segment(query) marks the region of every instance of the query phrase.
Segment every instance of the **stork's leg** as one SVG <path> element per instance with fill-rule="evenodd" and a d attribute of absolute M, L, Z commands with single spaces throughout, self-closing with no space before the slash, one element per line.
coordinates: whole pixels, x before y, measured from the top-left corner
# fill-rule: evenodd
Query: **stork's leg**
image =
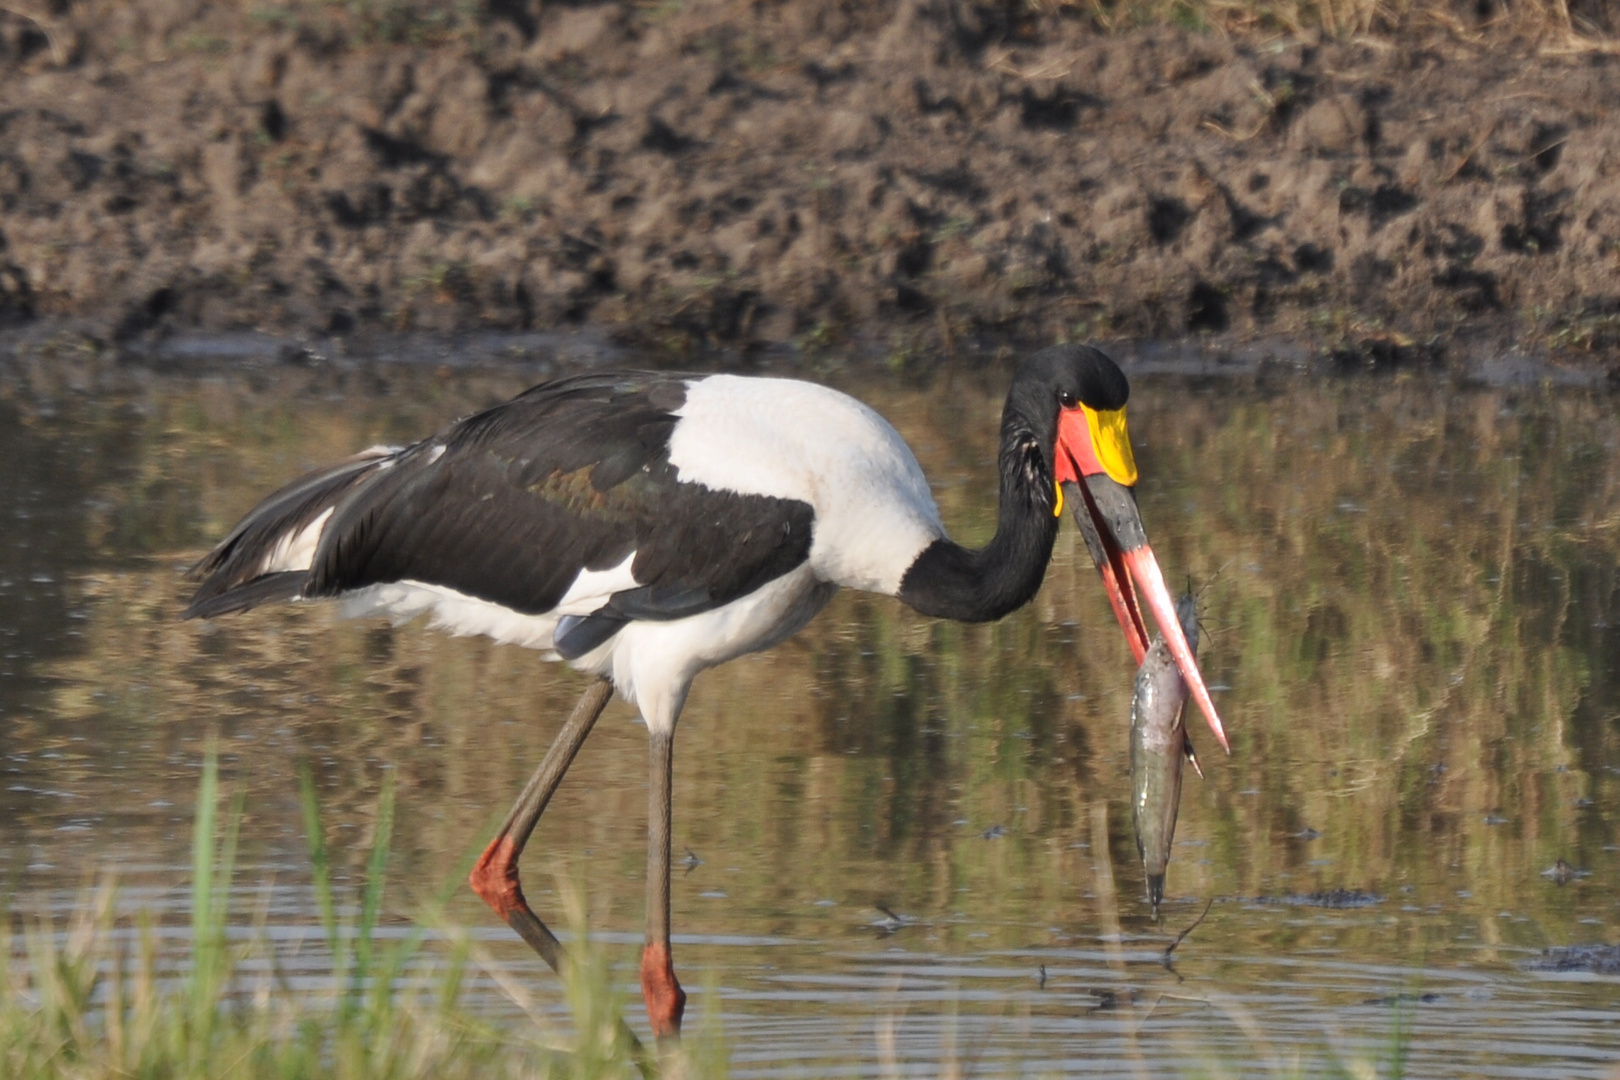
<path fill-rule="evenodd" d="M 492 910 L 511 926 L 558 974 L 566 958 L 560 942 L 528 906 L 522 892 L 517 861 L 543 811 L 612 694 L 612 684 L 605 678 L 594 681 L 581 697 L 498 832 L 475 865 L 468 880 L 474 890 Z"/>
<path fill-rule="evenodd" d="M 661 733 L 650 733 L 648 851 L 646 882 L 646 937 L 641 963 L 641 983 L 652 1029 L 661 1044 L 678 1041 L 686 997 L 675 976 L 670 951 L 671 788 L 672 779 L 673 730 Z"/>

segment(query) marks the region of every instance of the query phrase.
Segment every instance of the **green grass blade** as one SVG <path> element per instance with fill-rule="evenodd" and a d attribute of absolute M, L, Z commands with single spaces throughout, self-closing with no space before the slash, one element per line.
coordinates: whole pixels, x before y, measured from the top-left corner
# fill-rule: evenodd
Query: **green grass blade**
<path fill-rule="evenodd" d="M 322 927 L 325 933 L 332 959 L 334 979 L 341 983 L 344 978 L 347 965 L 340 937 L 332 884 L 330 859 L 325 840 L 318 797 L 312 771 L 307 761 L 300 763 L 299 772 L 302 814 L 312 871 L 312 886 Z"/>
<path fill-rule="evenodd" d="M 202 1052 L 201 1047 L 210 1038 L 217 1009 L 218 987 L 216 977 L 219 971 L 215 906 L 215 855 L 214 838 L 217 825 L 218 773 L 217 748 L 211 741 L 205 753 L 195 810 L 192 851 L 191 918 L 192 962 L 188 978 L 189 1014 L 194 1052 Z"/>
<path fill-rule="evenodd" d="M 358 994 L 364 982 L 371 976 L 372 938 L 379 916 L 386 877 L 386 865 L 389 856 L 394 815 L 395 785 L 393 772 L 388 772 L 384 777 L 378 800 L 376 830 L 367 863 L 367 875 L 355 941 L 355 966 L 353 976 L 353 989 Z"/>
<path fill-rule="evenodd" d="M 207 930 L 212 924 L 211 907 L 213 898 L 214 840 L 216 825 L 218 786 L 217 752 L 212 743 L 206 751 L 195 807 L 192 852 L 192 941 L 194 952 L 206 949 Z"/>

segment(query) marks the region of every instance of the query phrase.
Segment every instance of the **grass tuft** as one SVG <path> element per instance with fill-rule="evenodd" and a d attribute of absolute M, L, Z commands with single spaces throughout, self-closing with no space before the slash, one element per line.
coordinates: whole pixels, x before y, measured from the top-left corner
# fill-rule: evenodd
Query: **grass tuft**
<path fill-rule="evenodd" d="M 487 959 L 465 935 L 444 929 L 432 914 L 399 940 L 377 942 L 394 814 L 393 779 L 383 782 L 359 905 L 347 910 L 338 903 L 313 779 L 301 770 L 302 805 L 316 902 L 331 973 L 314 988 L 290 985 L 263 933 L 233 935 L 229 901 L 242 803 L 235 797 L 222 821 L 217 756 L 209 750 L 199 784 L 194 827 L 190 935 L 182 948 L 165 947 L 150 918 L 119 919 L 113 885 L 103 882 L 61 928 L 42 916 L 11 932 L 0 956 L 0 1076 L 8 1080 L 614 1080 L 649 1075 L 727 1080 L 728 1054 L 716 1007 L 721 997 L 711 975 L 701 997 L 698 1022 L 680 1049 L 660 1052 L 657 1064 L 645 1060 L 624 1022 L 625 997 L 608 956 L 588 940 L 579 890 L 562 891 L 574 943 L 564 981 L 572 1031 L 559 1033 L 512 975 Z M 1271 1045 L 1259 1021 L 1233 1002 L 1209 999 L 1240 1033 L 1241 1062 L 1192 1051 L 1177 1072 L 1186 1075 L 1401 1077 L 1411 1037 L 1398 1007 L 1386 1064 L 1332 1055 L 1322 1062 L 1292 1061 Z M 491 978 L 537 1021 L 533 1029 L 515 1032 L 476 1015 L 463 1005 L 463 989 L 475 969 Z M 1028 1075 L 1024 1070 L 986 1071 L 948 1039 L 940 1046 L 935 1076 Z M 896 1016 L 879 1017 L 879 1058 L 896 1071 L 892 1042 Z"/>
<path fill-rule="evenodd" d="M 332 975 L 315 988 L 290 985 L 263 933 L 233 935 L 229 898 L 242 805 L 237 796 L 221 821 L 219 767 L 210 750 L 199 785 L 194 829 L 190 937 L 181 947 L 166 946 L 149 917 L 119 918 L 113 885 L 101 884 L 62 927 L 47 917 L 15 921 L 0 957 L 0 1075 L 12 1080 L 299 1080 L 314 1078 L 337 1080 L 503 1080 L 508 1077 L 579 1080 L 637 1075 L 610 966 L 583 931 L 582 904 L 574 903 L 577 948 L 566 987 L 576 1032 L 510 1031 L 475 1015 L 462 1005 L 463 990 L 475 966 L 515 990 L 513 981 L 489 961 L 478 962 L 466 935 L 444 930 L 441 949 L 422 922 L 400 941 L 376 942 L 393 820 L 393 784 L 384 782 L 359 908 L 349 915 L 337 904 L 313 781 L 305 770 L 301 794 L 317 904 Z"/>

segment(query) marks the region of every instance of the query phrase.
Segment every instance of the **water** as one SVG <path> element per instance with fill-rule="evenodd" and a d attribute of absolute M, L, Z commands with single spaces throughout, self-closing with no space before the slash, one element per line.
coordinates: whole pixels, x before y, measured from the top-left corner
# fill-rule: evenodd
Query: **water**
<path fill-rule="evenodd" d="M 1546 946 L 1620 941 L 1620 400 L 1582 389 L 1459 388 L 1403 379 L 1188 379 L 1144 374 L 1131 404 L 1143 518 L 1168 578 L 1203 584 L 1204 667 L 1234 742 L 1228 759 L 1193 725 L 1207 776 L 1186 784 L 1162 927 L 1151 921 L 1128 824 L 1128 719 L 1132 663 L 1076 533 L 1065 526 L 1044 590 L 1024 612 L 984 628 L 931 622 L 887 600 L 848 593 L 787 645 L 700 677 L 677 737 L 676 850 L 676 958 L 699 1011 L 717 995 L 738 1076 L 936 1075 L 951 1062 L 985 1072 L 1152 1076 L 1189 1057 L 1246 1074 L 1344 1060 L 1379 1064 L 1404 1045 L 1411 1076 L 1613 1076 L 1620 1061 L 1620 979 L 1528 969 Z M 387 932 L 454 879 L 520 788 L 583 681 L 526 651 L 404 627 L 340 622 L 326 606 L 295 606 L 202 624 L 174 621 L 188 589 L 179 572 L 262 493 L 300 470 L 378 442 L 400 442 L 527 386 L 537 369 L 251 365 L 185 377 L 107 370 L 76 379 L 42 366 L 0 385 L 0 879 L 14 910 L 59 910 L 99 871 L 116 872 L 126 902 L 183 921 L 192 805 L 205 744 L 217 738 L 226 782 L 246 796 L 237 908 L 258 913 L 300 977 L 320 978 L 297 797 L 297 762 L 314 765 L 345 889 L 359 880 L 383 773 L 395 773 L 399 799 Z M 524 857 L 529 896 L 543 915 L 560 913 L 559 890 L 584 884 L 592 924 L 632 985 L 643 898 L 645 737 L 630 710 L 615 702 L 577 762 Z M 917 450 L 954 535 L 978 543 L 994 528 L 992 459 L 1003 378 L 951 372 L 918 386 L 891 377 L 832 375 L 893 419 Z M 561 1009 L 554 978 L 463 888 L 448 912 L 549 1009 Z M 1381 902 L 1344 910 L 1257 901 L 1334 889 L 1373 892 Z M 472 987 L 479 1007 L 523 1023 L 518 1007 L 487 978 Z M 1589 874 L 1560 886 L 1542 873 L 1561 858 Z M 1207 919 L 1162 963 L 1163 948 L 1213 900 Z"/>

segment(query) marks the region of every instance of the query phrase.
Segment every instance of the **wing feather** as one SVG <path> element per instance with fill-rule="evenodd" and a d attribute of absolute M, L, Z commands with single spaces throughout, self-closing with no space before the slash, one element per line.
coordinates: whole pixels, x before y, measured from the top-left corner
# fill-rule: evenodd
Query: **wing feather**
<path fill-rule="evenodd" d="M 532 616 L 554 610 L 584 574 L 605 573 L 630 561 L 630 586 L 603 596 L 600 612 L 617 620 L 678 618 L 719 607 L 794 568 L 808 556 L 815 515 L 805 502 L 731 493 L 683 482 L 667 455 L 685 380 L 673 376 L 633 373 L 586 376 L 548 384 L 494 409 L 459 422 L 431 441 L 443 452 L 410 454 L 353 496 L 334 516 L 315 555 L 306 595 L 331 595 L 381 583 L 408 580 L 440 585 Z"/>
<path fill-rule="evenodd" d="M 668 620 L 693 615 L 730 602 L 801 564 L 809 555 L 815 514 L 807 502 L 722 491 L 682 481 L 668 454 L 690 377 L 651 373 L 593 373 L 537 386 L 511 401 L 458 421 L 434 437 L 398 451 L 369 453 L 290 483 L 260 503 L 195 569 L 205 576 L 185 614 L 192 616 L 239 610 L 276 599 L 335 596 L 376 585 L 411 582 L 441 587 L 527 615 L 546 615 L 567 599 L 568 644 L 600 643 L 630 619 Z M 273 556 L 282 550 L 306 557 L 308 564 L 280 565 Z"/>
<path fill-rule="evenodd" d="M 336 464 L 302 476 L 270 494 L 244 516 L 225 538 L 187 572 L 203 578 L 181 617 L 205 617 L 299 596 L 309 563 L 288 565 L 288 558 L 320 520 L 359 487 L 388 466 L 400 451 L 379 446 Z M 247 589 L 264 577 L 275 577 L 276 585 Z M 307 543 L 307 551 L 312 554 L 315 543 Z M 300 591 L 286 594 L 295 583 Z M 235 594 L 235 600 L 222 600 L 228 594 Z"/>

